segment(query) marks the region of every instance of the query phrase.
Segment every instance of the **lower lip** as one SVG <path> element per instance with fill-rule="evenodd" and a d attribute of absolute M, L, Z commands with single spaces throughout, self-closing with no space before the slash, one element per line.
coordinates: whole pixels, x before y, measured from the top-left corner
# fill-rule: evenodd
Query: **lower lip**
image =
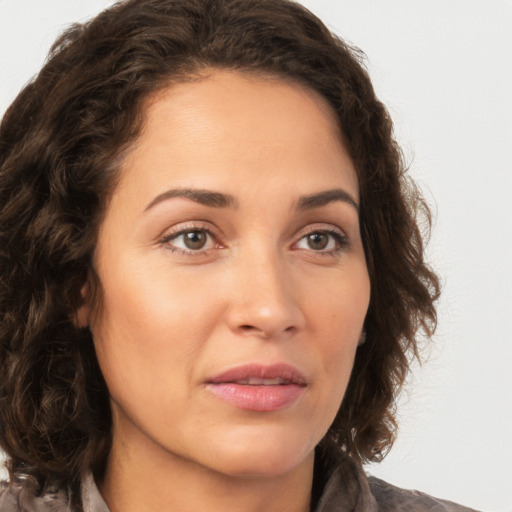
<path fill-rule="evenodd" d="M 270 386 L 246 385 L 231 383 L 220 383 L 216 384 L 210 383 L 207 387 L 212 393 L 226 402 L 236 407 L 247 410 L 265 412 L 276 411 L 288 407 L 298 401 L 304 392 L 306 387 L 294 384 Z"/>

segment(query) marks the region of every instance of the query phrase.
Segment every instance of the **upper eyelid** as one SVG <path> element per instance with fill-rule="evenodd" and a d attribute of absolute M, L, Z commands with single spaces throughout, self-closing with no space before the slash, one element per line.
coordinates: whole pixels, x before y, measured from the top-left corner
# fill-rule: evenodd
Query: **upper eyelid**
<path fill-rule="evenodd" d="M 312 234 L 317 233 L 321 233 L 329 236 L 335 239 L 339 243 L 346 245 L 349 241 L 349 237 L 342 231 L 335 229 L 314 229 L 303 234 L 297 237 L 296 240 L 292 245 L 294 245 L 298 243 L 306 237 Z"/>
<path fill-rule="evenodd" d="M 306 226 L 300 229 L 296 233 L 295 237 L 302 237 L 306 235 L 317 231 L 322 232 L 328 232 L 326 233 L 332 232 L 337 233 L 342 236 L 348 238 L 347 232 L 342 228 L 331 223 L 313 223 Z"/>
<path fill-rule="evenodd" d="M 215 237 L 219 237 L 218 229 L 212 226 L 211 223 L 204 221 L 192 221 L 180 223 L 165 230 L 162 233 L 158 238 L 160 239 L 170 239 L 184 233 L 191 231 L 204 231 L 211 235 Z"/>

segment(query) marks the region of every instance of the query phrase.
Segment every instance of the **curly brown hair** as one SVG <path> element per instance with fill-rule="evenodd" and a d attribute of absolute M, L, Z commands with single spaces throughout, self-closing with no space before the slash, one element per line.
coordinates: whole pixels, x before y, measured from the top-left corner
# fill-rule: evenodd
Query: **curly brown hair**
<path fill-rule="evenodd" d="M 365 323 L 367 342 L 358 349 L 353 372 L 340 410 L 323 443 L 334 443 L 362 462 L 381 460 L 393 442 L 396 433 L 395 402 L 409 368 L 411 356 L 418 356 L 418 334 L 432 335 L 436 321 L 435 301 L 440 293 L 437 277 L 424 262 L 423 240 L 418 214 L 430 224 L 429 210 L 406 173 L 401 153 L 393 137 L 391 119 L 376 95 L 364 66 L 362 53 L 334 35 L 304 7 L 287 0 L 129 0 L 118 3 L 83 25 L 74 25 L 56 41 L 42 70 L 22 91 L 1 120 L 0 135 L 0 443 L 10 460 L 11 479 L 24 475 L 35 479 L 41 488 L 54 481 L 77 482 L 86 469 L 101 472 L 111 445 L 111 421 L 108 391 L 97 363 L 89 329 L 76 327 L 75 312 L 81 303 L 80 290 L 88 279 L 101 291 L 92 266 L 92 257 L 103 212 L 115 184 L 123 154 L 141 131 L 144 101 L 156 91 L 212 67 L 269 74 L 299 82 L 323 95 L 336 113 L 359 177 L 361 229 L 371 284 L 371 300 Z"/>

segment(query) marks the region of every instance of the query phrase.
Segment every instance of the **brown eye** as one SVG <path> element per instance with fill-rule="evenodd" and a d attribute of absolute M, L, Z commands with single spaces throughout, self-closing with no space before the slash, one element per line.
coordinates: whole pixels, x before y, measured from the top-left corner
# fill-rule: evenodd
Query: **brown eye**
<path fill-rule="evenodd" d="M 329 242 L 329 235 L 326 233 L 319 232 L 315 232 L 307 235 L 307 243 L 309 248 L 313 250 L 324 250 L 328 246 Z"/>
<path fill-rule="evenodd" d="M 196 231 L 191 231 L 183 233 L 183 242 L 186 248 L 193 250 L 198 250 L 204 248 L 208 239 L 207 233 L 203 231 L 195 230 Z"/>
<path fill-rule="evenodd" d="M 341 249 L 347 247 L 348 243 L 348 238 L 341 232 L 330 230 L 322 230 L 315 230 L 303 235 L 293 247 L 296 249 L 312 251 L 317 253 L 334 254 Z"/>
<path fill-rule="evenodd" d="M 216 246 L 215 240 L 212 234 L 207 229 L 184 229 L 184 230 L 166 237 L 160 241 L 165 245 L 165 246 L 178 252 L 187 253 L 200 253 L 212 249 Z"/>

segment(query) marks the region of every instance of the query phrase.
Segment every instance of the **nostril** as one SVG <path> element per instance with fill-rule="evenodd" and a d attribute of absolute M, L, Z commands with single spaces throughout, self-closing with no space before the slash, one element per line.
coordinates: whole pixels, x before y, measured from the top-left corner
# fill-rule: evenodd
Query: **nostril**
<path fill-rule="evenodd" d="M 268 332 L 265 330 L 249 324 L 244 324 L 239 326 L 240 331 L 247 333 L 259 333 L 265 337 L 270 337 L 272 336 L 271 331 Z M 288 333 L 292 333 L 296 331 L 296 327 L 292 325 L 284 329 L 282 332 Z"/>

